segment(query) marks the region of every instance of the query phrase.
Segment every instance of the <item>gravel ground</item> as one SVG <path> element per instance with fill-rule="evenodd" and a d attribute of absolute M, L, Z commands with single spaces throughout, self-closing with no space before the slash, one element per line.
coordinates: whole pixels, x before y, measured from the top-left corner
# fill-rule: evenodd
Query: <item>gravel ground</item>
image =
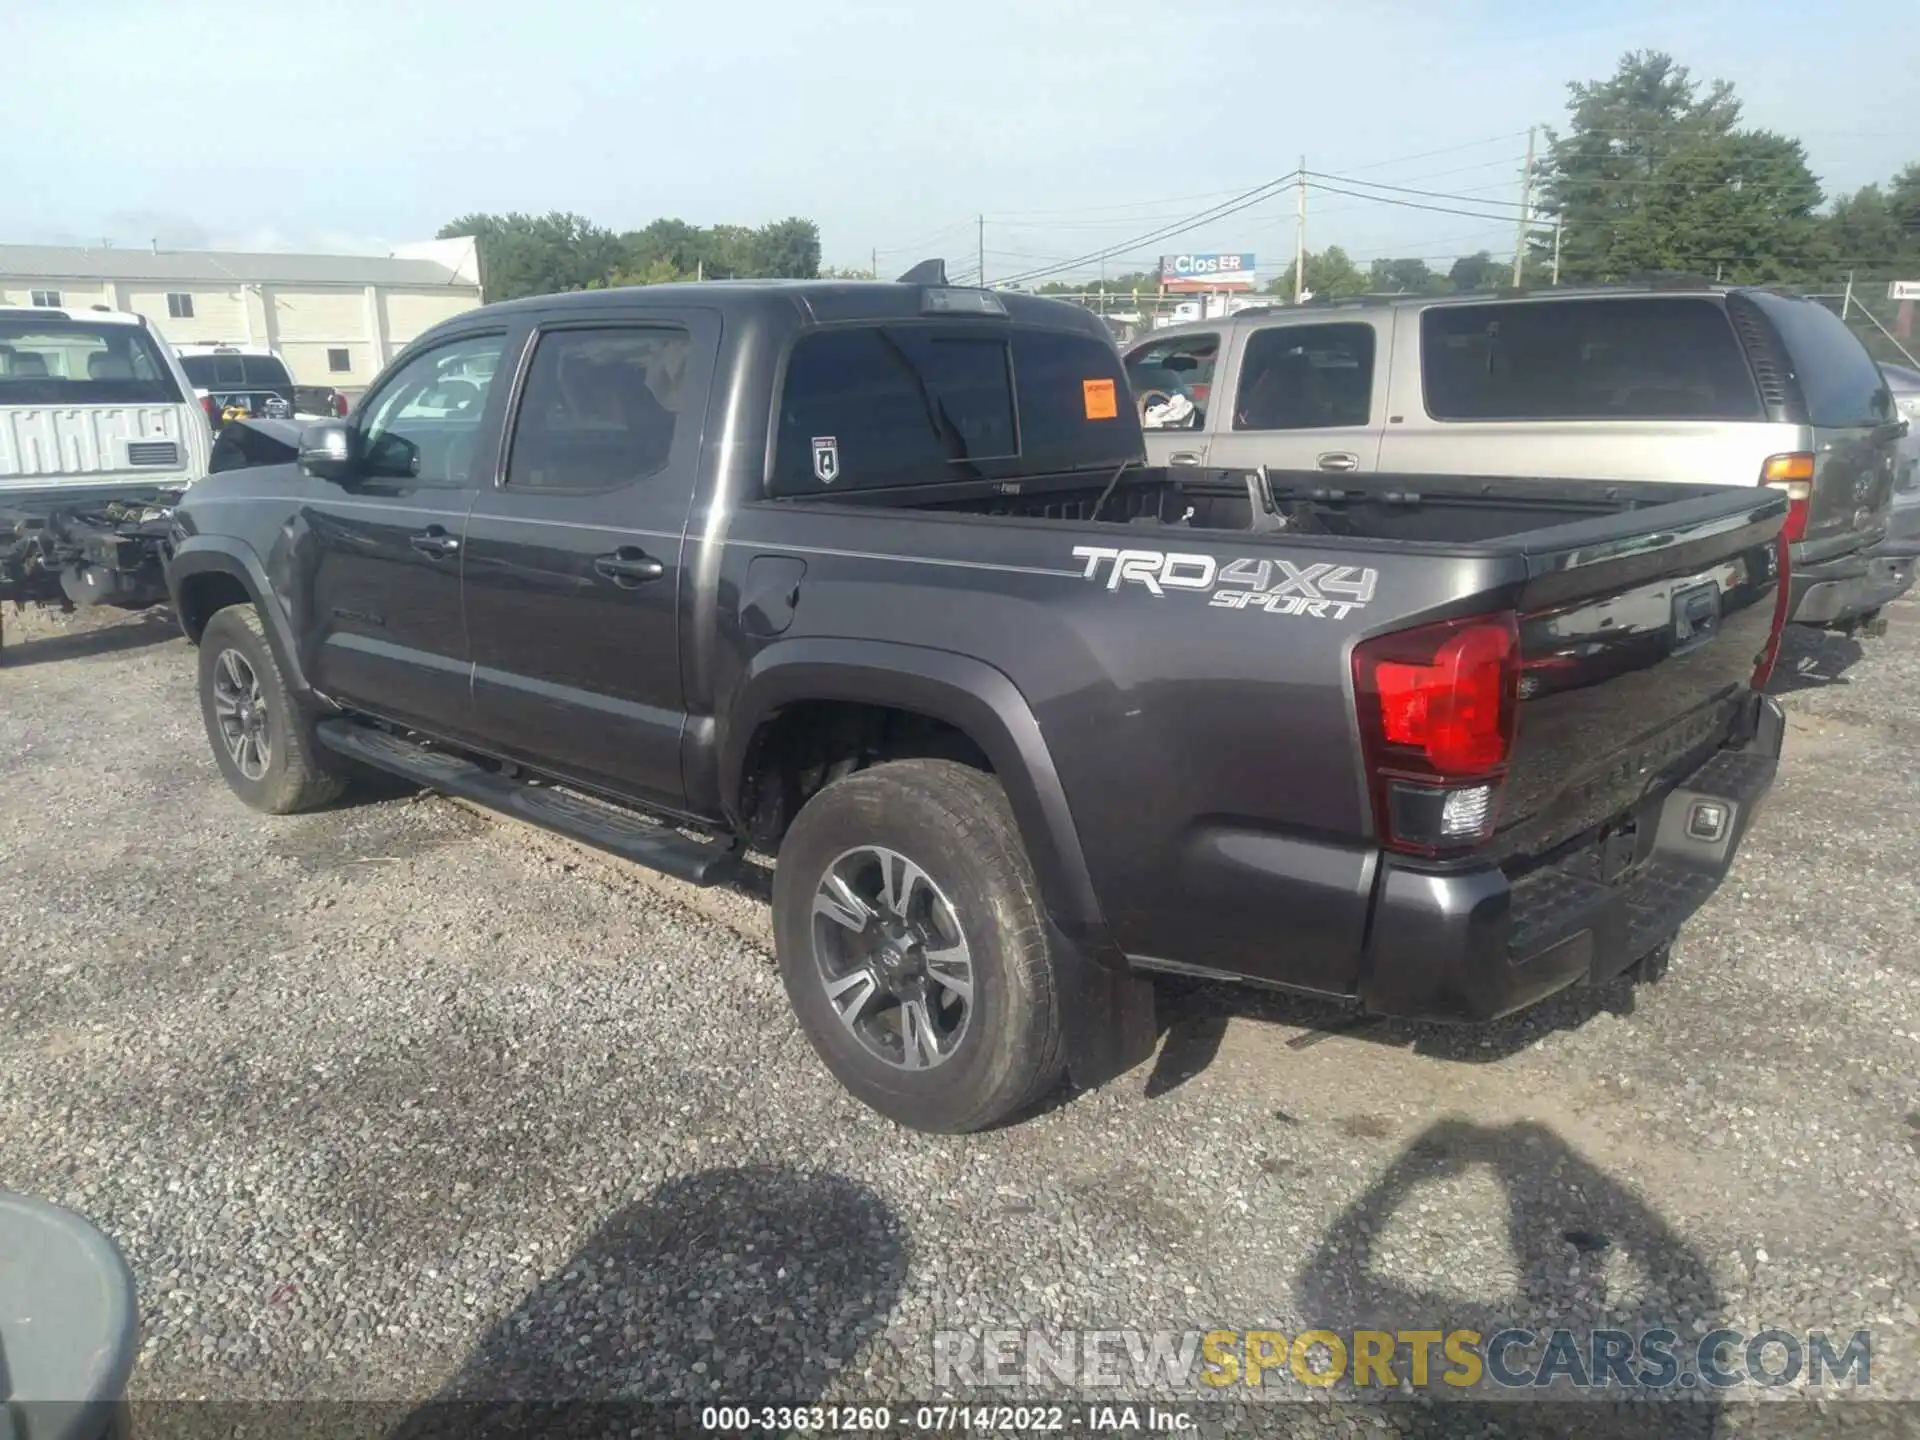
<path fill-rule="evenodd" d="M 933 1330 L 1309 1328 L 1668 1323 L 1688 1338 L 1711 1327 L 1873 1330 L 1872 1395 L 1920 1398 L 1920 970 L 1912 937 L 1920 872 L 1920 604 L 1901 604 L 1883 641 L 1792 640 L 1789 751 L 1777 788 L 1728 885 L 1684 933 L 1662 984 L 1563 1000 L 1499 1027 L 1319 1029 L 1335 1017 L 1303 1003 L 1203 988 L 1167 998 L 1171 1027 L 1156 1063 L 990 1135 L 945 1139 L 898 1131 L 842 1094 L 789 1019 L 760 905 L 739 892 L 697 892 L 434 798 L 394 796 L 289 820 L 256 816 L 230 797 L 212 764 L 194 703 L 192 652 L 162 618 L 9 616 L 0 718 L 0 1184 L 79 1208 L 123 1245 L 141 1286 L 143 1343 L 133 1391 L 143 1401 L 578 1395 L 716 1400 L 879 1401 L 934 1397 Z M 1438 1426 L 1476 1434 L 1566 1433 L 1600 1414 L 1589 1409 L 1259 1405 L 1262 1430 L 1364 1434 Z M 1751 1385 L 1690 1433 L 1812 1428 L 1807 1406 L 1754 1405 Z M 1845 1402 L 1818 1419 L 1862 1432 L 1912 1423 L 1916 1410 Z M 1247 1413 L 1213 1410 L 1207 1424 L 1245 1428 Z"/>

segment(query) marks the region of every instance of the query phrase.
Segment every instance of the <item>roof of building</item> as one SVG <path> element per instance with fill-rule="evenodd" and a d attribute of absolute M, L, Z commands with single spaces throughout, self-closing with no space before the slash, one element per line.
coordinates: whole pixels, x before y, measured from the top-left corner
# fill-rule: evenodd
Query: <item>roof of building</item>
<path fill-rule="evenodd" d="M 100 247 L 70 247 L 0 244 L 0 276 L 27 278 L 219 283 L 318 284 L 410 286 L 468 285 L 454 270 L 433 260 L 421 258 Z"/>

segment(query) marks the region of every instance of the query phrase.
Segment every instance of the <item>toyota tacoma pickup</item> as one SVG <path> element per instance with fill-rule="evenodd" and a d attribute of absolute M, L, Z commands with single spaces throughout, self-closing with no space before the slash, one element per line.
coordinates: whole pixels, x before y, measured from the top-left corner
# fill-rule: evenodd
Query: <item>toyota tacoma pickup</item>
<path fill-rule="evenodd" d="M 875 1109 L 913 1128 L 975 1130 L 1022 1110 L 1063 1077 L 1096 1085 L 1151 1053 L 1156 972 L 1268 983 L 1391 1016 L 1487 1021 L 1573 984 L 1609 981 L 1658 951 L 1722 879 L 1777 765 L 1782 712 L 1761 694 L 1783 623 L 1786 496 L 1759 488 L 1150 468 L 1119 356 L 1097 317 L 1059 301 L 952 286 L 930 261 L 896 282 L 744 282 L 602 291 L 519 300 L 472 311 L 421 336 L 373 384 L 351 419 L 306 428 L 290 460 L 224 470 L 195 486 L 175 513 L 167 580 L 198 661 L 203 716 L 217 765 L 242 801 L 276 815 L 330 802 L 367 768 L 395 773 L 698 884 L 726 880 L 750 849 L 775 856 L 772 904 L 779 968 L 800 1025 L 833 1075 Z M 449 408 L 449 375 L 476 389 Z"/>

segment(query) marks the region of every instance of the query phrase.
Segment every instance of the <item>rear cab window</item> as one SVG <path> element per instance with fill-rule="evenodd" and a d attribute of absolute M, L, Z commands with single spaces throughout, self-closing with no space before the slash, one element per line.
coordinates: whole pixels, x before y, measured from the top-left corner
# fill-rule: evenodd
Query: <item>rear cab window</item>
<path fill-rule="evenodd" d="M 52 317 L 0 315 L 0 406 L 178 404 L 183 397 L 153 338 L 144 328 L 129 324 L 102 323 Z"/>
<path fill-rule="evenodd" d="M 182 367 L 191 382 L 198 388 L 208 389 L 233 386 L 264 388 L 291 387 L 292 379 L 285 366 L 277 357 L 236 354 L 202 354 L 182 357 Z"/>
<path fill-rule="evenodd" d="M 1774 325 L 1784 344 L 1808 412 L 1807 423 L 1819 428 L 1872 428 L 1896 419 L 1892 397 L 1882 372 L 1860 340 L 1837 315 L 1816 301 L 1760 293 L 1750 296 Z"/>
<path fill-rule="evenodd" d="M 1764 414 L 1750 366 L 1721 304 L 1698 297 L 1634 297 L 1431 307 L 1420 318 L 1421 367 L 1426 411 L 1435 420 L 1758 420 Z"/>
<path fill-rule="evenodd" d="M 821 496 L 839 492 L 1005 479 L 1113 467 L 1140 456 L 1140 439 L 1119 357 L 1109 342 L 1096 335 L 988 322 L 934 322 L 838 325 L 804 334 L 790 351 L 780 402 L 769 491 L 775 497 Z"/>

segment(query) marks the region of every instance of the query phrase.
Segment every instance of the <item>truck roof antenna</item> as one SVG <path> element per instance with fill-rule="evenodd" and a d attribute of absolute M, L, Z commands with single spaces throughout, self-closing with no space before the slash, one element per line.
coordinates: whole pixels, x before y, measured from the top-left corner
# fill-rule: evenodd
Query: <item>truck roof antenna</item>
<path fill-rule="evenodd" d="M 945 287 L 949 283 L 943 260 L 937 258 L 922 261 L 897 278 L 897 283 Z"/>

